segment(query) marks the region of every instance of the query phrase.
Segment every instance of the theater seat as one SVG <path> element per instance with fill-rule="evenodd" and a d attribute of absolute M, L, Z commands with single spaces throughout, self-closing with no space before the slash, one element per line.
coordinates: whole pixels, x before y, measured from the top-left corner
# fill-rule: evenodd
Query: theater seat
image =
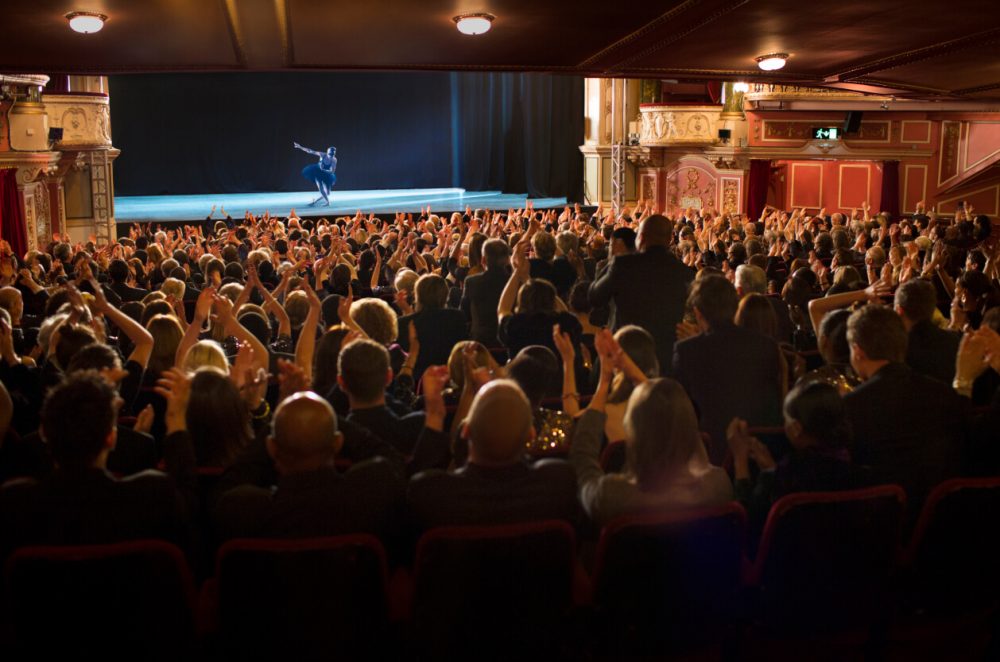
<path fill-rule="evenodd" d="M 557 652 L 568 613 L 574 602 L 574 581 L 576 577 L 576 547 L 574 530 L 566 523 L 558 521 L 492 526 L 446 527 L 433 529 L 422 536 L 415 551 L 412 635 L 419 652 L 431 659 L 450 658 L 478 658 L 509 659 L 514 656 L 544 656 Z"/>
<path fill-rule="evenodd" d="M 237 539 L 225 543 L 218 552 L 215 577 L 206 582 L 203 593 L 203 609 L 217 629 L 216 644 L 226 659 L 355 659 L 387 652 L 388 605 L 386 556 L 381 544 L 374 536 L 359 534 L 334 537 L 296 540 L 263 540 Z"/>
<path fill-rule="evenodd" d="M 948 480 L 935 488 L 925 502 L 905 558 L 904 595 L 904 612 L 891 629 L 888 638 L 888 656 L 892 659 L 928 660 L 933 659 L 968 660 L 983 659 L 992 631 L 992 622 L 1000 597 L 1000 566 L 997 562 L 997 551 L 1000 547 L 1000 529 L 996 526 L 1000 513 L 1000 477 L 986 478 L 963 478 Z"/>
<path fill-rule="evenodd" d="M 890 575 L 898 555 L 906 499 L 904 491 L 895 484 L 851 491 L 790 494 L 778 500 L 772 507 L 764 528 L 754 569 L 753 582 L 759 589 L 759 616 L 766 628 L 785 633 L 823 633 L 867 628 L 874 620 L 885 615 L 888 609 Z"/>
<path fill-rule="evenodd" d="M 12 621 L 15 654 L 8 659 L 52 659 L 56 654 L 69 653 L 76 659 L 83 657 L 103 658 L 184 659 L 193 653 L 195 645 L 194 614 L 196 594 L 190 570 L 179 548 L 163 541 L 142 540 L 103 545 L 26 547 L 15 551 L 9 558 L 5 567 L 6 593 Z"/>
<path fill-rule="evenodd" d="M 747 514 L 739 503 L 731 503 L 722 506 L 666 514 L 630 515 L 611 522 L 603 529 L 598 546 L 594 574 L 594 600 L 602 630 L 602 653 L 608 657 L 659 655 L 693 650 L 722 642 L 735 632 L 745 555 L 744 546 Z"/>

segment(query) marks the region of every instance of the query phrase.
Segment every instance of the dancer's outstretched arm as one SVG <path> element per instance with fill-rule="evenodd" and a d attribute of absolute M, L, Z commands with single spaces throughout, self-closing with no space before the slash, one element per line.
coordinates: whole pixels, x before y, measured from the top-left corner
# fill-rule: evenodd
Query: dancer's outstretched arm
<path fill-rule="evenodd" d="M 294 148 L 298 149 L 307 153 L 319 156 L 323 155 L 321 152 L 304 147 L 297 143 L 293 143 Z"/>

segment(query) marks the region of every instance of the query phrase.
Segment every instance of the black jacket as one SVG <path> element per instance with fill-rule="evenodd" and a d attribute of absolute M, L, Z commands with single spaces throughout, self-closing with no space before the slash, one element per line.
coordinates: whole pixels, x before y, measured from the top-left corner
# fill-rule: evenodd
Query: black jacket
<path fill-rule="evenodd" d="M 495 348 L 499 346 L 498 334 L 498 304 L 509 277 L 505 270 L 497 269 L 489 269 L 483 273 L 467 277 L 465 281 L 463 294 L 460 305 L 470 324 L 470 338 L 479 342 L 488 348 Z"/>
<path fill-rule="evenodd" d="M 927 320 L 915 323 L 909 331 L 906 364 L 916 372 L 950 385 L 954 379 L 956 359 L 961 338 L 960 334 L 939 327 Z"/>
<path fill-rule="evenodd" d="M 563 460 L 544 460 L 532 465 L 520 463 L 504 467 L 485 467 L 470 463 L 453 473 L 435 470 L 421 473 L 411 479 L 407 495 L 411 523 L 418 533 L 437 526 L 454 525 L 497 524 L 554 519 L 564 520 L 574 524 L 579 521 L 581 510 L 576 494 L 576 480 L 572 467 Z"/>
<path fill-rule="evenodd" d="M 674 257 L 666 247 L 654 246 L 642 253 L 618 256 L 611 261 L 607 269 L 590 287 L 589 298 L 592 305 L 598 307 L 610 304 L 609 326 L 615 331 L 624 326 L 634 324 L 646 329 L 655 339 L 662 372 L 668 373 L 676 335 L 676 326 L 683 318 L 689 286 L 695 273 Z"/>
<path fill-rule="evenodd" d="M 854 439 L 853 459 L 859 464 L 871 466 L 875 481 L 901 484 L 918 504 L 930 489 L 941 481 L 959 474 L 966 443 L 965 403 L 949 386 L 915 372 L 905 364 L 891 362 L 843 398 L 852 427 Z"/>
<path fill-rule="evenodd" d="M 727 325 L 678 342 L 674 347 L 673 376 L 683 385 L 700 415 L 701 429 L 710 435 L 712 443 L 710 454 L 713 463 L 721 464 L 727 448 L 725 432 L 733 417 L 745 418 L 751 426 L 766 426 L 778 424 L 782 421 L 781 366 L 778 347 L 774 340 L 755 331 L 733 325 Z"/>

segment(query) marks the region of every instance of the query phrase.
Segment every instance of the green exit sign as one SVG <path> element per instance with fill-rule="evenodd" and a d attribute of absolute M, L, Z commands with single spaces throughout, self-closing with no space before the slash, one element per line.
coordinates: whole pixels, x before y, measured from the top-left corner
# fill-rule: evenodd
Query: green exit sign
<path fill-rule="evenodd" d="M 812 129 L 813 135 L 813 139 L 830 140 L 836 140 L 839 138 L 840 130 L 836 127 L 817 127 Z"/>

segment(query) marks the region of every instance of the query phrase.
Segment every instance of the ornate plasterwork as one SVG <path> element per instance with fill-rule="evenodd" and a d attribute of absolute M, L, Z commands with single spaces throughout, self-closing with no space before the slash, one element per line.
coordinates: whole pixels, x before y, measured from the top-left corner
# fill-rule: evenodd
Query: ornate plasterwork
<path fill-rule="evenodd" d="M 643 146 L 700 145 L 714 144 L 718 139 L 717 131 L 722 107 L 716 106 L 685 106 L 645 105 L 640 108 L 641 116 L 640 142 Z"/>
<path fill-rule="evenodd" d="M 108 98 L 104 96 L 80 95 L 45 95 L 43 99 L 49 118 L 49 127 L 63 129 L 63 136 L 59 144 L 61 148 L 79 146 L 110 146 L 112 142 Z"/>

